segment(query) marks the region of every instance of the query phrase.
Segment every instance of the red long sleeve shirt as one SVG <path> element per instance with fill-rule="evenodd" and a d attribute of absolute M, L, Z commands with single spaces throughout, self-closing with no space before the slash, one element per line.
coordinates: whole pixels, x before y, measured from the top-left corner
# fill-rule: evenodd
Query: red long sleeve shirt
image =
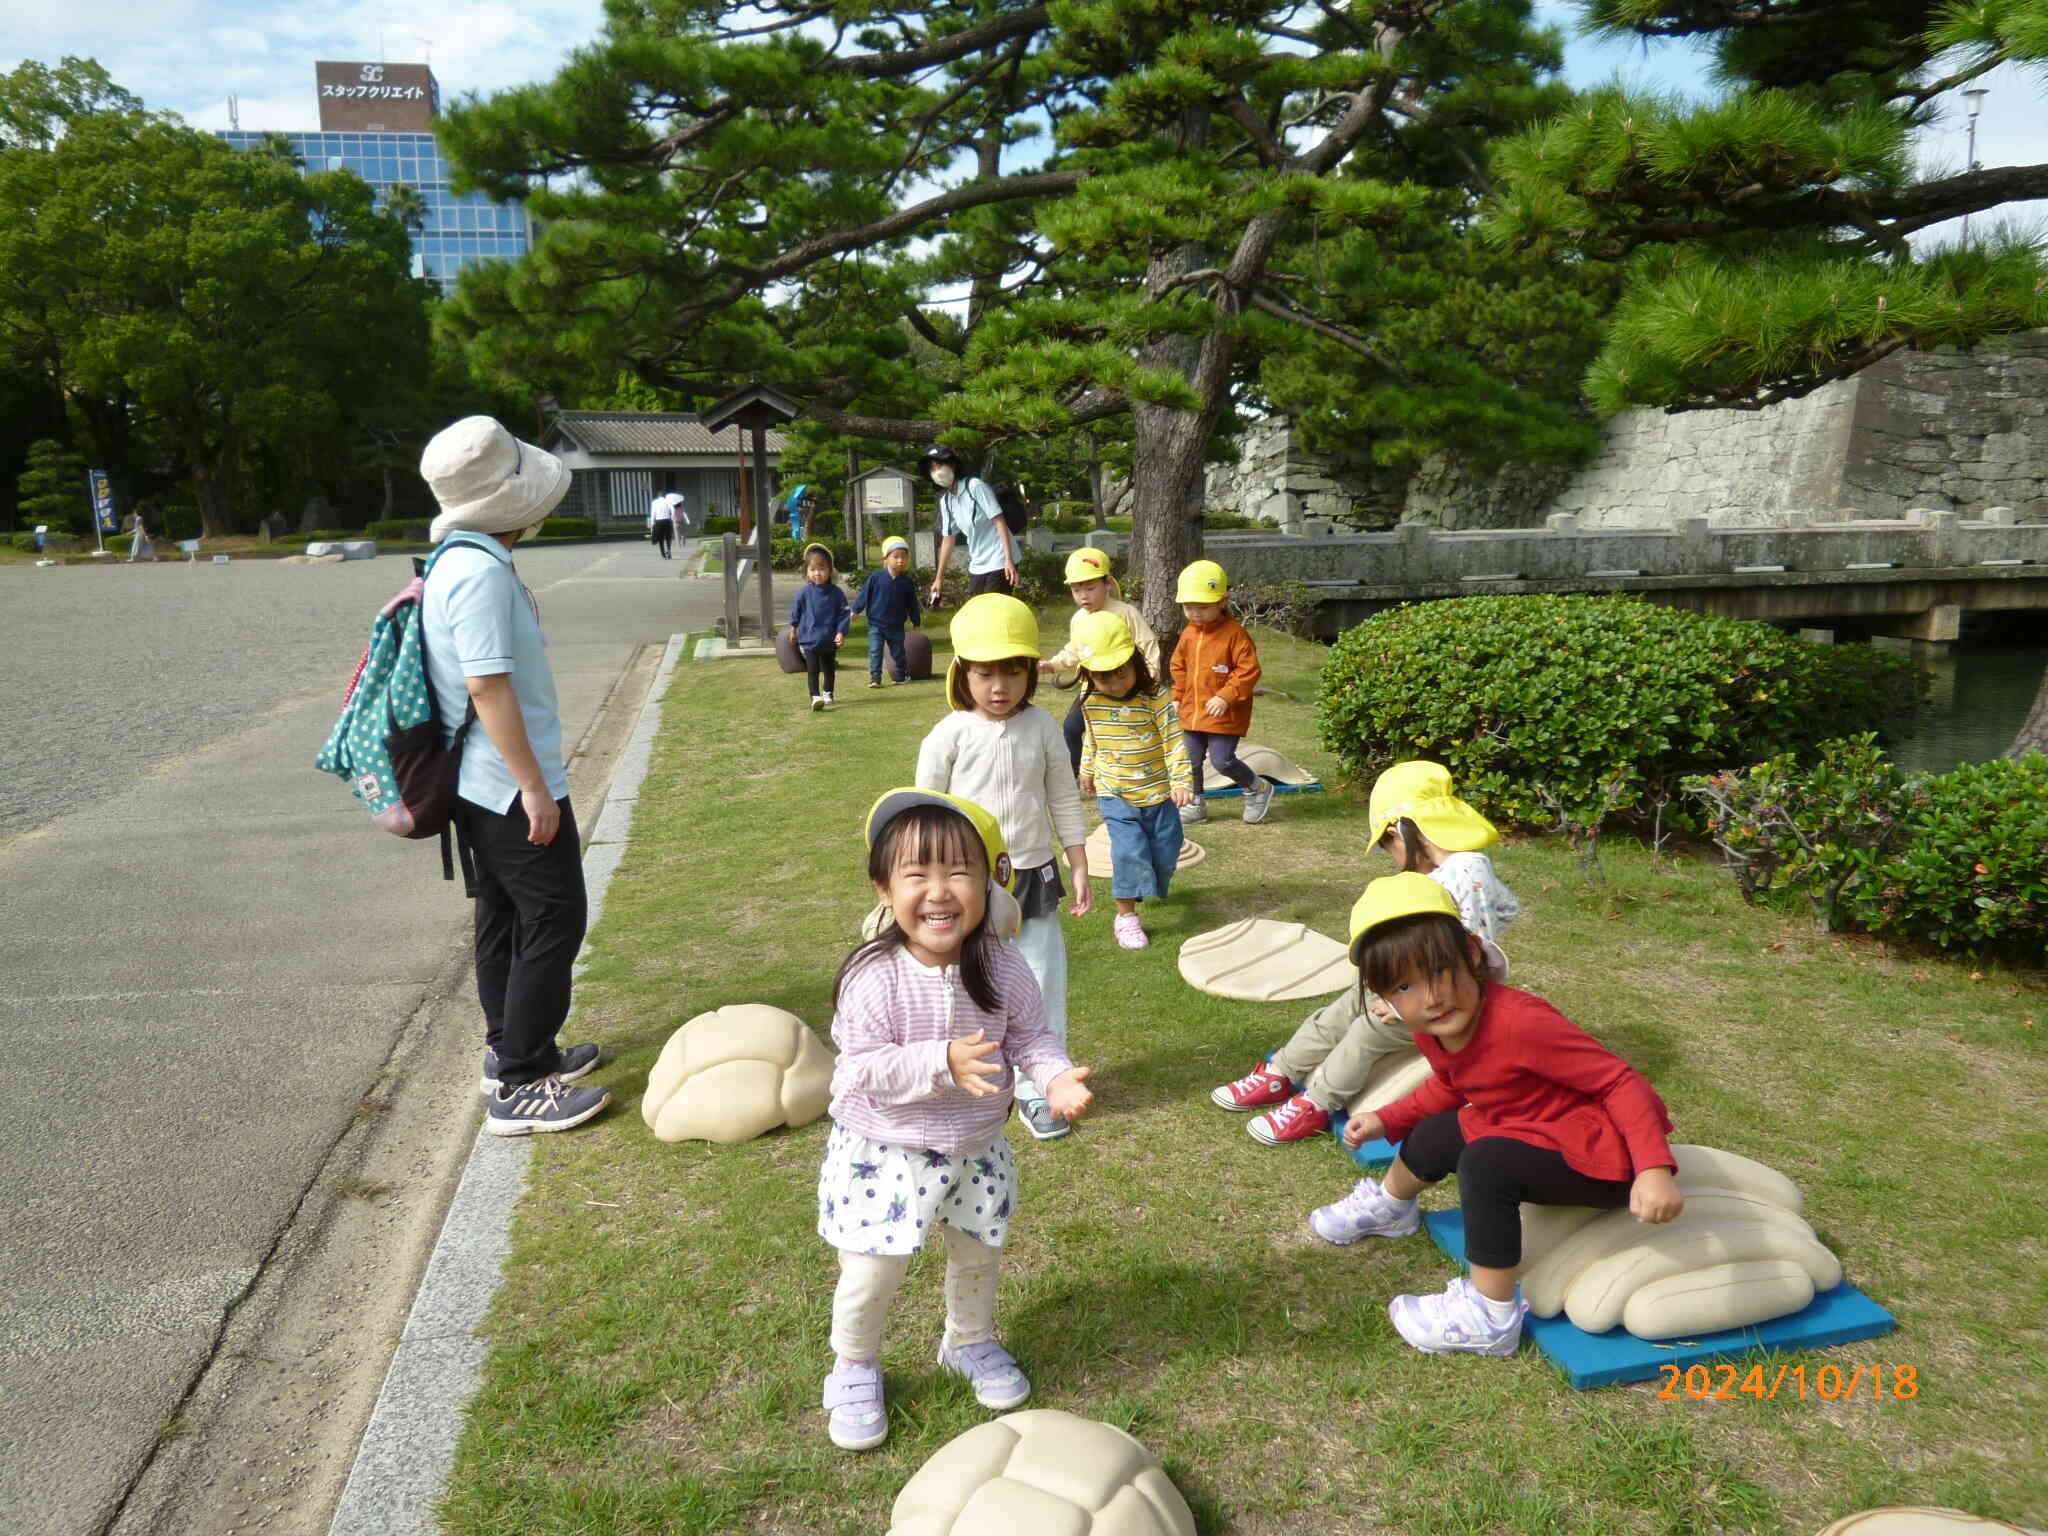
<path fill-rule="evenodd" d="M 1649 1167 L 1676 1168 L 1667 1139 L 1673 1127 L 1663 1101 L 1639 1073 L 1537 996 L 1501 985 L 1487 984 L 1472 1039 L 1460 1051 L 1447 1051 L 1436 1037 L 1416 1032 L 1414 1039 L 1435 1074 L 1414 1092 L 1379 1112 L 1386 1139 L 1398 1143 L 1428 1116 L 1455 1109 L 1466 1141 L 1501 1135 L 1559 1152 L 1573 1169 L 1596 1179 L 1628 1180 Z"/>

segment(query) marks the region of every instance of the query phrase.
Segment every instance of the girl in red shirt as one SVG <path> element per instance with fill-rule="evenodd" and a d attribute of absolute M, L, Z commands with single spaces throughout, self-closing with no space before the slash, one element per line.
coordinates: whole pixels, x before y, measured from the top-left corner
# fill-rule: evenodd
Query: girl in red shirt
<path fill-rule="evenodd" d="M 1415 1092 L 1377 1112 L 1352 1117 L 1344 1137 L 1351 1148 L 1381 1135 L 1401 1148 L 1383 1183 L 1365 1179 L 1342 1201 L 1312 1213 L 1311 1229 L 1331 1243 L 1410 1235 L 1420 1228 L 1419 1191 L 1457 1173 L 1470 1273 L 1436 1296 L 1396 1296 L 1389 1305 L 1390 1320 L 1406 1341 L 1426 1353 L 1465 1351 L 1508 1357 L 1520 1344 L 1522 1307 L 1515 1294 L 1521 1259 L 1520 1203 L 1627 1208 L 1643 1223 L 1667 1223 L 1681 1212 L 1666 1106 L 1642 1076 L 1536 996 L 1484 980 L 1481 943 L 1463 927 L 1452 898 L 1424 874 L 1404 873 L 1371 882 L 1353 910 L 1349 933 L 1362 984 L 1395 1007 L 1435 1074 Z"/>

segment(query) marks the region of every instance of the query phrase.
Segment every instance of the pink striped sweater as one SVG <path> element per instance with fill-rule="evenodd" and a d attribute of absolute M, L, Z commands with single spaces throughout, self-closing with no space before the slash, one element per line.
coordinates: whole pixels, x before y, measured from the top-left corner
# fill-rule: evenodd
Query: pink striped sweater
<path fill-rule="evenodd" d="M 830 1114 L 840 1126 L 877 1142 L 958 1154 L 991 1144 L 1012 1108 L 1012 1080 L 1019 1069 L 1042 1085 L 1073 1065 L 1045 1023 L 1041 992 L 1027 964 L 1012 944 L 996 945 L 995 982 L 1001 1007 L 985 1014 L 970 997 L 956 967 L 935 968 L 922 965 L 901 946 L 860 966 L 845 980 L 831 1031 L 840 1053 L 833 1074 Z M 997 1092 L 975 1097 L 955 1084 L 947 1064 L 948 1042 L 979 1030 L 1001 1047 L 996 1058 L 1008 1069 L 995 1079 Z"/>

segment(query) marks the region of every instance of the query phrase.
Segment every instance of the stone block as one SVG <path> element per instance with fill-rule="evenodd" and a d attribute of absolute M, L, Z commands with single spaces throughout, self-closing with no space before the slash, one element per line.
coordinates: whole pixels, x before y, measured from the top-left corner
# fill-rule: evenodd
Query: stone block
<path fill-rule="evenodd" d="M 2031 461 L 2037 456 L 2037 448 L 2028 435 L 2020 432 L 1991 433 L 1984 438 L 1980 451 L 1980 458 L 1986 463 L 2019 464 Z"/>
<path fill-rule="evenodd" d="M 346 560 L 373 559 L 377 554 L 377 544 L 372 540 L 345 540 L 341 541 L 319 541 L 307 544 L 305 552 L 308 556 L 317 559 L 324 556 L 334 555 Z"/>

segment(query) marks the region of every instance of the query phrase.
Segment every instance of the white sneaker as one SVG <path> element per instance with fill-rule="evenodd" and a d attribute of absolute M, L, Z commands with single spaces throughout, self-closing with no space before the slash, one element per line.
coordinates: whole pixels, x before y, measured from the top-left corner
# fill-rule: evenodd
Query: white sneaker
<path fill-rule="evenodd" d="M 1345 1247 L 1369 1236 L 1397 1238 L 1413 1235 L 1421 1226 L 1419 1206 L 1415 1201 L 1398 1201 L 1387 1195 L 1376 1180 L 1369 1177 L 1359 1180 L 1352 1191 L 1339 1201 L 1314 1210 L 1308 1219 L 1312 1231 L 1326 1242 Z"/>
<path fill-rule="evenodd" d="M 1525 1305 L 1517 1298 L 1512 1318 L 1506 1324 L 1495 1323 L 1488 1313 L 1486 1301 L 1463 1276 L 1450 1282 L 1442 1294 L 1431 1296 L 1400 1295 L 1393 1298 L 1388 1307 L 1390 1320 L 1406 1342 L 1423 1353 L 1469 1352 L 1502 1357 L 1513 1356 L 1520 1343 Z"/>
<path fill-rule="evenodd" d="M 830 691 L 826 691 L 821 695 L 823 704 L 830 707 L 834 702 L 833 694 Z"/>
<path fill-rule="evenodd" d="M 1179 818 L 1183 826 L 1199 824 L 1207 820 L 1206 808 L 1203 800 L 1198 798 L 1190 804 L 1179 808 Z"/>
<path fill-rule="evenodd" d="M 1260 777 L 1255 788 L 1245 792 L 1242 819 L 1247 824 L 1262 823 L 1266 818 L 1277 786 L 1273 781 Z"/>

